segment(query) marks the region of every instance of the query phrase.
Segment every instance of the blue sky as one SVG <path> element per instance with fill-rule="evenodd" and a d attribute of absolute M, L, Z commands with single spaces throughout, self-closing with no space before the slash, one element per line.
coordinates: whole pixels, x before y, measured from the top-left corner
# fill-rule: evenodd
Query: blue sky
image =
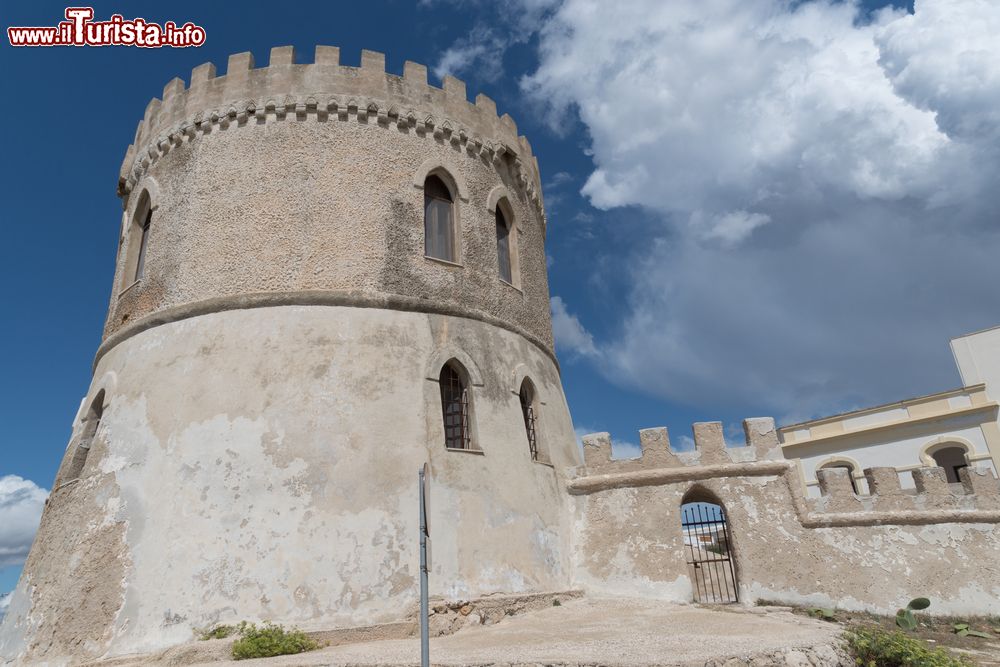
<path fill-rule="evenodd" d="M 639 428 L 667 425 L 676 444 L 683 444 L 693 421 L 723 420 L 732 438 L 742 417 L 774 414 L 781 422 L 958 386 L 947 343 L 950 337 L 1000 322 L 997 205 L 1000 85 L 997 80 L 996 5 L 978 0 L 920 0 L 907 4 L 734 0 L 608 3 L 542 0 L 497 4 L 469 0 L 422 2 L 312 3 L 97 2 L 96 18 L 116 13 L 204 25 L 208 42 L 195 49 L 82 48 L 0 49 L 0 71 L 9 114 L 0 179 L 4 202 L 0 273 L 5 305 L 0 412 L 3 422 L 1 471 L 49 489 L 87 385 L 110 293 L 120 206 L 115 190 L 118 167 L 148 100 L 161 94 L 164 83 L 209 60 L 223 72 L 228 54 L 248 50 L 264 65 L 270 47 L 293 44 L 301 61 L 311 61 L 314 44 L 339 45 L 343 64 L 358 65 L 362 47 L 386 53 L 389 72 L 401 73 L 405 59 L 428 64 L 432 81 L 450 71 L 513 115 L 540 160 L 550 223 L 547 243 L 558 349 L 567 397 L 578 430 L 610 430 L 621 454 L 632 452 Z M 39 1 L 0 6 L 2 25 L 55 25 L 65 5 Z M 0 593 L 13 587 L 20 568 L 18 550 L 0 535 Z M 27 485 L 0 502 L 0 509 L 36 496 Z"/>

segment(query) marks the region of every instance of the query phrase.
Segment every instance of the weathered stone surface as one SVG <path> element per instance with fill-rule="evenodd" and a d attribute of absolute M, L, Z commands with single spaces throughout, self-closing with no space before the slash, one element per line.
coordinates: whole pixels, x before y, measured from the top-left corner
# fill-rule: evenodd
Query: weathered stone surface
<path fill-rule="evenodd" d="M 31 559 L 0 631 L 0 656 L 53 662 L 160 648 L 188 640 L 194 629 L 224 622 L 273 620 L 312 628 L 390 622 L 405 617 L 416 601 L 416 471 L 425 460 L 431 464 L 435 582 L 456 596 L 566 589 L 572 566 L 563 482 L 581 462 L 553 351 L 545 257 L 545 222 L 538 171 L 528 143 L 488 97 L 469 104 L 464 83 L 448 77 L 442 90 L 426 84 L 426 69 L 408 63 L 404 79 L 385 73 L 385 55 L 365 50 L 359 68 L 341 67 L 338 49 L 319 47 L 314 65 L 297 65 L 292 47 L 276 47 L 269 67 L 255 68 L 251 53 L 231 55 L 225 77 L 209 65 L 196 68 L 189 88 L 176 78 L 149 104 L 121 171 L 122 237 L 105 331 L 85 405 L 103 395 L 103 415 L 93 448 L 78 416 L 58 481 L 80 477 L 54 492 Z M 446 263 L 424 257 L 424 177 L 433 170 L 453 189 L 458 262 Z M 441 367 L 454 357 L 467 370 L 474 452 L 445 451 L 439 380 Z M 515 370 L 535 386 L 539 461 L 531 460 L 519 398 L 507 385 Z M 495 211 L 500 205 L 511 223 L 512 286 L 498 279 Z M 142 278 L 134 282 L 146 212 L 152 210 Z"/>

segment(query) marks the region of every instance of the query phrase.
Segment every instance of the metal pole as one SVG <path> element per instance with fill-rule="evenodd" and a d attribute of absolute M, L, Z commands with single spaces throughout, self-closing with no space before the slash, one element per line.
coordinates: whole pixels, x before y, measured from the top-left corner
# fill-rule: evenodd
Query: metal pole
<path fill-rule="evenodd" d="M 429 615 L 428 592 L 427 543 L 428 533 L 425 500 L 425 467 L 420 467 L 419 476 L 420 548 L 420 621 L 421 643 L 421 667 L 429 667 Z"/>

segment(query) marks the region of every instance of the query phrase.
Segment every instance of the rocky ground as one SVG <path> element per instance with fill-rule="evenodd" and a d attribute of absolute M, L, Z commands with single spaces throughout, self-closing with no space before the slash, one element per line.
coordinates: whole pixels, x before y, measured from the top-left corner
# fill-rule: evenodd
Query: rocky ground
<path fill-rule="evenodd" d="M 632 667 L 661 666 L 735 667 L 739 665 L 790 665 L 796 667 L 846 667 L 852 664 L 839 648 L 839 626 L 777 608 L 704 607 L 668 604 L 651 600 L 583 598 L 571 593 L 557 596 L 485 601 L 455 605 L 437 605 L 432 624 L 431 662 L 435 665 L 515 666 L 536 665 Z M 401 624 L 386 631 L 358 631 L 353 639 L 343 633 L 332 635 L 326 640 L 333 645 L 305 654 L 231 663 L 227 660 L 230 640 L 197 641 L 161 655 L 114 661 L 117 666 L 137 664 L 185 665 L 298 666 L 419 666 L 419 641 L 409 625 Z"/>

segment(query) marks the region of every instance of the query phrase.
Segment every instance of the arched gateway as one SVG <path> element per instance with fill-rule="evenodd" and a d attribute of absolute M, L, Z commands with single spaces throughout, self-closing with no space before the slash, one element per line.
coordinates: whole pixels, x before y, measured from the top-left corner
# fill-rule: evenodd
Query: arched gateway
<path fill-rule="evenodd" d="M 681 504 L 681 525 L 689 573 L 694 591 L 695 602 L 704 603 L 734 603 L 739 601 L 737 580 L 733 554 L 733 548 L 724 506 L 714 495 L 702 489 L 696 488 L 685 494 Z"/>

